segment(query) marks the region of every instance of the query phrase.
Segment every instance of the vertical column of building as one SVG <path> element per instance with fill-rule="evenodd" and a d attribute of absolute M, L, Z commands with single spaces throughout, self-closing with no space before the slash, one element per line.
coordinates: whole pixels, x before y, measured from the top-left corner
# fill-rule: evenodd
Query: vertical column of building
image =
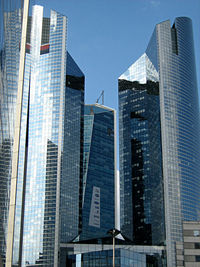
<path fill-rule="evenodd" d="M 60 239 L 59 235 L 60 227 L 60 192 L 61 188 L 60 187 L 62 171 L 61 166 L 61 161 L 63 153 L 63 149 L 64 129 L 64 121 L 65 99 L 66 77 L 66 47 L 67 35 L 66 37 L 67 31 L 67 19 L 66 17 L 59 14 L 57 14 L 57 19 L 58 27 L 57 31 L 60 31 L 59 26 L 62 26 L 62 32 L 60 32 L 60 37 L 61 37 L 58 43 L 59 44 L 61 49 L 60 74 L 60 98 L 59 109 L 58 140 L 58 152 L 57 173 L 57 185 L 56 192 L 57 190 L 56 199 L 56 209 L 55 236 L 55 243 L 54 262 L 54 266 L 58 266 L 59 260 L 58 262 L 59 245 Z M 53 20 L 54 13 L 52 10 L 52 18 Z"/>
<path fill-rule="evenodd" d="M 61 229 L 60 230 L 60 239 L 61 243 L 69 242 L 74 239 L 80 234 L 82 226 L 81 222 L 82 218 L 82 182 L 83 160 L 83 130 L 84 102 L 84 80 L 85 78 L 83 73 L 78 66 L 69 53 L 67 53 L 67 67 L 65 99 L 64 138 L 64 144 L 62 166 L 61 191 L 60 216 Z"/>
<path fill-rule="evenodd" d="M 0 254 L 5 264 L 8 223 L 10 195 L 11 170 L 12 154 L 14 134 L 14 129 L 16 113 L 16 107 L 18 83 L 19 66 L 20 56 L 20 51 L 19 49 L 21 41 L 22 21 L 22 11 L 21 6 L 24 3 L 20 1 L 15 1 L 9 2 L 4 0 L 0 2 L 1 6 L 0 9 L 1 13 L 0 20 L 0 32 L 1 36 L 0 45 L 0 62 L 1 60 L 0 69 L 0 189 L 0 213 L 2 219 L 0 225 Z"/>
<path fill-rule="evenodd" d="M 26 202 L 24 214 L 24 222 L 23 243 L 22 260 L 23 264 L 36 264 L 40 263 L 47 266 L 58 266 L 59 236 L 59 218 L 60 196 L 61 164 L 61 160 L 63 152 L 63 140 L 65 97 L 66 58 L 66 19 L 67 18 L 52 10 L 50 19 L 46 18 L 42 18 L 42 33 L 34 28 L 32 28 L 33 36 L 31 39 L 31 55 L 32 62 L 30 86 L 30 104 L 29 127 L 29 148 L 27 168 Z M 40 12 L 42 7 L 36 5 L 34 8 L 35 12 L 32 19 L 35 20 L 37 12 Z M 35 27 L 41 27 L 41 23 L 36 23 Z"/>
<path fill-rule="evenodd" d="M 158 50 L 159 58 L 160 80 L 160 99 L 161 121 L 162 143 L 163 172 L 164 180 L 165 213 L 167 257 L 168 266 L 175 266 L 175 260 L 174 256 L 175 250 L 175 240 L 181 240 L 182 236 L 181 210 L 180 195 L 180 171 L 178 159 L 177 126 L 177 97 L 176 93 L 179 82 L 179 77 L 175 77 L 177 74 L 178 68 L 177 62 L 174 63 L 172 48 L 170 21 L 167 21 L 157 25 Z"/>
<path fill-rule="evenodd" d="M 120 230 L 120 181 L 119 174 L 117 168 L 117 117 L 116 110 L 113 110 L 114 116 L 114 204 L 115 210 L 114 208 L 115 216 L 115 229 Z"/>
<path fill-rule="evenodd" d="M 16 118 L 15 122 L 14 141 L 13 147 L 12 168 L 11 184 L 10 191 L 10 203 L 9 208 L 8 229 L 7 240 L 6 263 L 6 267 L 12 266 L 13 245 L 14 231 L 15 212 L 16 206 L 16 202 L 17 180 L 18 164 L 19 152 L 20 134 L 21 118 L 22 102 L 23 90 L 24 74 L 25 56 L 26 36 L 27 30 L 28 12 L 29 4 L 29 0 L 24 0 L 23 15 L 22 30 L 20 50 L 20 60 L 19 69 L 18 88 L 16 108 Z"/>
<path fill-rule="evenodd" d="M 162 139 L 163 161 L 164 186 L 166 223 L 167 253 L 168 266 L 175 266 L 175 241 L 182 241 L 182 220 L 198 220 L 199 214 L 199 164 L 199 140 L 197 136 L 199 137 L 199 116 L 195 66 L 193 41 L 191 19 L 182 17 L 176 19 L 174 24 L 171 29 L 169 21 L 157 25 L 160 72 L 160 94 Z"/>

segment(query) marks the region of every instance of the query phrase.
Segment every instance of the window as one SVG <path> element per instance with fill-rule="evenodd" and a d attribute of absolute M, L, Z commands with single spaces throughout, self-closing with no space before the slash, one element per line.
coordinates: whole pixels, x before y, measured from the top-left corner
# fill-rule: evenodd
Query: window
<path fill-rule="evenodd" d="M 195 249 L 200 249 L 200 243 L 195 243 Z"/>
<path fill-rule="evenodd" d="M 196 262 L 200 262 L 200 256 L 199 255 L 194 257 L 196 257 Z"/>
<path fill-rule="evenodd" d="M 199 236 L 199 230 L 194 230 L 193 233 L 195 237 Z"/>

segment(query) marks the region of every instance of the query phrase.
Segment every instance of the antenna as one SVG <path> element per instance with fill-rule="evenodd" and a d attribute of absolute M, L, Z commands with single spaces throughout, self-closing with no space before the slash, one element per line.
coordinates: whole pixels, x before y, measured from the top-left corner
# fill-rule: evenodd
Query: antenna
<path fill-rule="evenodd" d="M 96 101 L 96 103 L 99 103 L 100 98 L 102 101 L 102 105 L 104 105 L 104 90 L 102 90 L 100 95 Z"/>

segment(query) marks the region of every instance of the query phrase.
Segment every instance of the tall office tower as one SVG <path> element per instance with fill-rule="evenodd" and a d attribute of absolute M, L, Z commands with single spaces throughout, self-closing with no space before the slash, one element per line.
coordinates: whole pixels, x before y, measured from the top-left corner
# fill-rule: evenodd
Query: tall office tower
<path fill-rule="evenodd" d="M 153 245 L 166 244 L 167 258 L 168 267 L 176 266 L 175 255 L 175 245 L 177 241 L 182 241 L 182 220 L 198 220 L 200 213 L 200 151 L 199 110 L 192 26 L 191 19 L 184 17 L 178 17 L 171 28 L 170 21 L 162 22 L 156 26 L 145 53 L 119 77 L 119 119 L 120 153 L 121 204 L 121 229 L 123 233 L 137 244 L 144 244 Z"/>
<path fill-rule="evenodd" d="M 60 242 L 64 243 L 72 241 L 75 238 L 80 234 L 82 227 L 82 193 L 83 171 L 83 146 L 84 104 L 84 75 L 72 58 L 68 52 L 67 57 L 67 73 L 66 80 L 65 111 L 64 138 L 63 164 L 62 171 L 64 177 L 61 184 L 61 205 L 60 209 L 61 225 L 61 231 Z"/>
<path fill-rule="evenodd" d="M 33 9 L 32 16 L 27 18 L 27 33 L 24 37 L 26 41 L 26 54 L 21 56 L 21 61 L 25 62 L 23 71 L 19 71 L 19 81 L 18 80 L 19 51 L 20 43 L 20 23 L 16 24 L 19 34 L 18 39 L 12 35 L 15 21 L 21 22 L 20 11 L 4 12 L 4 34 L 9 37 L 4 41 L 4 48 L 1 52 L 1 81 L 11 82 L 0 88 L 5 94 L 6 98 L 1 98 L 1 105 L 13 112 L 2 113 L 6 115 L 1 117 L 1 135 L 4 139 L 1 145 L 1 153 L 0 158 L 1 162 L 2 176 L 9 186 L 5 190 L 1 190 L 1 208 L 5 210 L 3 220 L 1 224 L 1 255 L 5 258 L 6 251 L 6 267 L 13 266 L 59 266 L 59 246 L 61 237 L 65 240 L 67 231 L 66 220 L 68 215 L 66 210 L 70 205 L 70 209 L 78 209 L 80 205 L 79 196 L 72 196 L 76 201 L 66 195 L 65 189 L 68 184 L 69 175 L 64 172 L 70 171 L 70 179 L 75 178 L 74 183 L 75 189 L 80 191 L 81 164 L 83 155 L 81 142 L 83 129 L 82 117 L 83 119 L 84 76 L 66 50 L 66 35 L 67 21 L 66 17 L 52 10 L 49 18 L 43 18 L 43 7 L 35 5 Z M 73 135 L 73 150 L 74 154 L 70 155 L 71 166 L 67 165 L 69 157 L 68 153 L 72 147 L 72 140 L 68 137 Z M 74 227 L 78 233 L 79 222 Z M 6 128 L 12 132 L 7 136 Z M 66 233 L 62 234 L 66 225 Z M 23 85 L 19 91 L 19 84 Z M 25 33 L 22 29 L 22 38 Z M 20 77 L 23 72 L 24 76 Z"/>
<path fill-rule="evenodd" d="M 82 197 L 83 195 L 82 216 L 82 232 L 80 236 L 80 240 L 94 239 L 106 236 L 108 231 L 115 227 L 115 192 L 116 158 L 115 151 L 116 141 L 116 115 L 114 110 L 98 104 L 93 105 L 85 105 L 84 120 L 84 146 L 83 169 L 83 190 Z"/>

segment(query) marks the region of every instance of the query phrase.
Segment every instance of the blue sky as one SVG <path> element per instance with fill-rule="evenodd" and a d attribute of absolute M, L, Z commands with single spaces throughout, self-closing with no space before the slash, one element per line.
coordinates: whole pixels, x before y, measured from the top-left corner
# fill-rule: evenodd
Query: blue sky
<path fill-rule="evenodd" d="M 131 64 L 143 54 L 149 41 L 155 25 L 160 22 L 169 19 L 173 23 L 175 17 L 180 16 L 189 16 L 193 21 L 196 56 L 198 82 L 200 85 L 200 66 L 199 62 L 200 50 L 200 0 L 56 0 L 32 0 L 33 3 L 37 3 L 60 12 L 68 17 L 68 50 L 86 76 L 86 103 L 94 103 L 100 94 L 101 90 L 105 90 L 105 105 L 117 109 L 117 79 Z"/>

